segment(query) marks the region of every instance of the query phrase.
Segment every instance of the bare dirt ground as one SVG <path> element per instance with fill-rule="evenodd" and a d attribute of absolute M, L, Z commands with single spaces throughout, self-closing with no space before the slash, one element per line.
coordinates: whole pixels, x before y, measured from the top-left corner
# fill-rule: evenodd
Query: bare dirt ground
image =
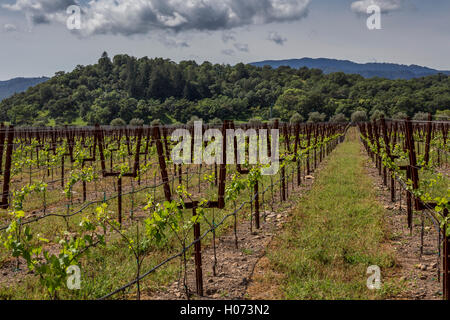
<path fill-rule="evenodd" d="M 217 259 L 216 276 L 213 275 L 214 256 L 212 243 L 203 243 L 202 256 L 202 261 L 204 284 L 204 296 L 200 297 L 195 294 L 195 275 L 193 259 L 189 260 L 187 281 L 192 299 L 209 299 L 244 300 L 250 298 L 247 289 L 251 283 L 254 275 L 260 272 L 259 268 L 255 268 L 265 255 L 267 247 L 270 243 L 274 235 L 278 233 L 289 220 L 297 199 L 310 189 L 314 181 L 314 173 L 303 180 L 300 187 L 296 186 L 292 190 L 292 177 L 289 181 L 289 199 L 285 202 L 280 202 L 279 187 L 275 188 L 275 204 L 272 212 L 270 204 L 270 191 L 265 194 L 266 204 L 261 214 L 261 227 L 258 231 L 254 228 L 250 233 L 249 220 L 239 223 L 238 229 L 239 246 L 236 250 L 233 230 L 216 240 L 216 253 Z M 167 300 L 187 299 L 181 280 L 175 282 L 164 290 L 143 293 L 141 298 Z M 326 161 L 325 159 L 317 168 L 316 173 Z"/>
<path fill-rule="evenodd" d="M 423 255 L 420 254 L 422 222 L 420 212 L 414 212 L 413 227 L 411 234 L 407 223 L 406 200 L 406 195 L 404 191 L 400 196 L 400 191 L 398 183 L 396 183 L 396 203 L 391 202 L 390 191 L 388 187 L 383 185 L 383 177 L 378 175 L 378 170 L 373 162 L 368 157 L 365 165 L 368 175 L 374 179 L 374 187 L 377 191 L 378 199 L 384 206 L 387 211 L 386 226 L 390 235 L 389 240 L 389 244 L 394 250 L 396 254 L 396 262 L 398 266 L 393 273 L 385 276 L 388 278 L 398 278 L 402 280 L 405 286 L 403 292 L 393 299 L 406 300 L 435 300 L 442 299 L 442 287 L 441 282 L 437 279 L 442 265 L 439 260 L 438 251 L 438 232 L 433 224 L 429 219 L 425 217 L 424 222 Z M 388 178 L 388 185 L 390 184 L 389 177 Z M 366 154 L 362 148 L 362 153 Z"/>

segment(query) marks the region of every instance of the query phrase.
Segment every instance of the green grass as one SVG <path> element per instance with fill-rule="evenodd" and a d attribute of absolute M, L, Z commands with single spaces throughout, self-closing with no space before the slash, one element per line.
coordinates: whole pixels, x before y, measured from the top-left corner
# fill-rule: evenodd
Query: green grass
<path fill-rule="evenodd" d="M 381 291 L 370 291 L 365 284 L 369 275 L 365 275 L 369 265 L 378 265 L 382 271 L 382 277 L 391 268 L 395 266 L 394 256 L 384 243 L 387 236 L 384 229 L 384 211 L 381 205 L 377 203 L 375 192 L 369 177 L 364 172 L 363 164 L 365 160 L 360 152 L 360 144 L 356 137 L 356 132 L 350 132 L 346 142 L 338 147 L 325 168 L 321 171 L 311 191 L 301 199 L 290 223 L 268 251 L 268 257 L 273 268 L 283 276 L 281 287 L 282 295 L 287 299 L 362 299 L 385 298 L 399 290 L 393 282 L 384 283 Z"/>

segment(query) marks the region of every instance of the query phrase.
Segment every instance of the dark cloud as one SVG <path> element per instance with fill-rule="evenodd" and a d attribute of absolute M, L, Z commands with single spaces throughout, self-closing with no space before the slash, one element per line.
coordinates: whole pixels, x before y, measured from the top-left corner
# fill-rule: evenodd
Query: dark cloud
<path fill-rule="evenodd" d="M 306 16 L 308 11 L 308 6 L 311 0 L 139 0 L 98 0 L 82 4 L 83 18 L 81 33 L 85 35 L 98 34 L 119 34 L 123 35 L 146 34 L 156 30 L 172 30 L 176 32 L 181 32 L 191 30 L 205 31 L 228 30 L 238 27 L 276 22 L 283 22 L 300 20 Z M 16 0 L 14 4 L 2 6 L 11 10 L 22 11 L 35 16 L 44 16 L 47 20 L 40 18 L 35 23 L 41 23 L 47 21 L 62 21 L 66 17 L 65 8 L 79 1 L 71 0 Z"/>
<path fill-rule="evenodd" d="M 235 50 L 229 49 L 224 49 L 226 50 L 222 50 L 221 52 L 223 55 L 232 56 L 233 56 L 235 52 L 233 51 Z"/>
<path fill-rule="evenodd" d="M 170 36 L 170 35 L 163 34 L 159 36 L 159 41 L 167 47 L 172 48 L 186 48 L 190 47 L 190 46 L 187 41 L 181 40 Z"/>
<path fill-rule="evenodd" d="M 236 49 L 237 50 L 241 52 L 249 52 L 249 48 L 248 44 L 239 43 L 235 43 L 234 46 Z"/>
<path fill-rule="evenodd" d="M 34 24 L 38 25 L 41 24 L 48 24 L 50 23 L 50 19 L 45 15 L 38 14 L 34 14 L 30 16 L 33 23 Z"/>
<path fill-rule="evenodd" d="M 287 40 L 287 38 L 282 37 L 279 33 L 275 32 L 270 32 L 268 37 L 268 41 L 269 40 L 277 44 L 282 46 Z"/>
<path fill-rule="evenodd" d="M 222 39 L 224 43 L 228 43 L 230 41 L 236 41 L 236 32 L 232 31 L 224 31 L 222 34 Z"/>
<path fill-rule="evenodd" d="M 66 10 L 69 6 L 78 4 L 78 0 L 16 0 L 16 2 L 11 4 L 3 4 L 2 7 L 13 11 L 20 11 L 25 13 L 30 19 L 32 23 L 36 25 L 43 24 L 47 24 L 54 20 L 62 21 L 62 19 L 65 14 Z"/>

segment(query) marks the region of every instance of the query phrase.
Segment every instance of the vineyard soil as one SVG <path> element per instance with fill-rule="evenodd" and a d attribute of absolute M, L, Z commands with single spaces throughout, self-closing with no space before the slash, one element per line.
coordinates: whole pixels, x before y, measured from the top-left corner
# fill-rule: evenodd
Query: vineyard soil
<path fill-rule="evenodd" d="M 250 232 L 248 217 L 241 219 L 242 223 L 238 224 L 239 248 L 235 247 L 233 229 L 216 239 L 216 250 L 217 256 L 216 277 L 213 273 L 214 259 L 213 246 L 211 242 L 207 242 L 202 250 L 205 294 L 203 297 L 196 296 L 194 292 L 191 292 L 193 299 L 224 299 L 229 300 L 248 299 L 247 288 L 251 283 L 255 267 L 259 260 L 265 256 L 267 246 L 276 234 L 280 233 L 284 226 L 289 223 L 296 207 L 299 198 L 305 195 L 308 190 L 314 185 L 314 176 L 326 165 L 327 159 L 308 178 L 304 180 L 300 187 L 289 185 L 289 199 L 285 202 L 281 202 L 279 193 L 274 194 L 275 203 L 273 212 L 268 200 L 263 206 L 262 220 L 261 229 Z M 181 281 L 175 281 L 169 287 L 154 291 L 149 290 L 144 294 L 144 299 L 173 300 L 186 298 Z M 188 271 L 188 288 L 195 288 L 195 279 L 194 262 L 192 257 L 189 262 Z M 330 153 L 329 157 L 334 156 Z"/>
<path fill-rule="evenodd" d="M 368 157 L 365 166 L 368 174 L 373 181 L 373 186 L 377 191 L 378 202 L 382 203 L 387 212 L 387 221 L 389 233 L 389 242 L 395 251 L 396 261 L 398 266 L 388 277 L 394 279 L 399 279 L 403 282 L 404 290 L 398 295 L 392 298 L 399 299 L 442 300 L 442 289 L 440 281 L 438 279 L 439 262 L 437 240 L 438 232 L 432 222 L 426 218 L 424 221 L 424 247 L 423 256 L 420 255 L 421 231 L 421 224 L 420 213 L 417 212 L 414 221 L 413 232 L 411 233 L 406 223 L 407 219 L 405 198 L 406 200 L 406 195 L 403 190 L 401 197 L 397 196 L 396 202 L 393 204 L 390 200 L 390 192 L 387 187 L 383 185 L 382 177 L 378 176 L 378 171 Z M 397 183 L 397 195 L 399 195 L 399 189 Z"/>

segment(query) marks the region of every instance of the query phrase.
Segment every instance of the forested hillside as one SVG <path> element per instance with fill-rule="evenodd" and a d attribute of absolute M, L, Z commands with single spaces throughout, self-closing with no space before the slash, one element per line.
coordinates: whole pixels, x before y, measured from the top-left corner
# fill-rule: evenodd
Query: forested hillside
<path fill-rule="evenodd" d="M 53 78 L 26 91 L 0 102 L 0 120 L 19 125 L 106 124 L 119 117 L 127 123 L 134 119 L 141 119 L 147 124 L 156 119 L 165 123 L 186 122 L 196 116 L 208 122 L 217 119 L 247 120 L 256 117 L 265 120 L 275 116 L 287 121 L 297 112 L 301 119 L 307 120 L 313 112 L 318 112 L 321 120 L 327 120 L 337 115 L 349 118 L 354 111 L 361 110 L 370 115 L 383 113 L 388 116 L 405 115 L 412 116 L 418 112 L 433 112 L 450 109 L 450 76 L 442 74 L 411 80 L 391 80 L 379 78 L 364 79 L 361 75 L 347 75 L 343 73 L 334 73 L 326 75 L 319 69 L 292 69 L 286 66 L 275 69 L 268 67 L 261 68 L 240 63 L 235 66 L 213 64 L 206 62 L 200 65 L 192 61 L 183 61 L 178 64 L 169 60 L 144 58 L 138 59 L 125 55 L 117 55 L 111 60 L 105 52 L 96 65 L 78 66 L 71 73 L 57 72 Z"/>
<path fill-rule="evenodd" d="M 322 58 L 315 59 L 311 58 L 303 58 L 301 59 L 279 60 L 269 60 L 251 63 L 251 65 L 262 67 L 268 65 L 274 68 L 282 66 L 288 66 L 299 69 L 303 67 L 320 69 L 326 74 L 337 72 L 343 72 L 349 74 L 359 74 L 366 78 L 381 77 L 391 79 L 410 79 L 434 75 L 441 73 L 449 75 L 450 71 L 441 71 L 416 65 L 403 65 L 391 63 L 366 63 L 362 64 L 346 60 L 341 60 Z"/>
<path fill-rule="evenodd" d="M 49 79 L 45 77 L 40 77 L 38 78 L 15 78 L 10 80 L 4 81 L 0 81 L 0 101 L 5 98 L 12 96 L 13 94 L 22 92 L 26 90 L 30 87 L 46 81 Z"/>

